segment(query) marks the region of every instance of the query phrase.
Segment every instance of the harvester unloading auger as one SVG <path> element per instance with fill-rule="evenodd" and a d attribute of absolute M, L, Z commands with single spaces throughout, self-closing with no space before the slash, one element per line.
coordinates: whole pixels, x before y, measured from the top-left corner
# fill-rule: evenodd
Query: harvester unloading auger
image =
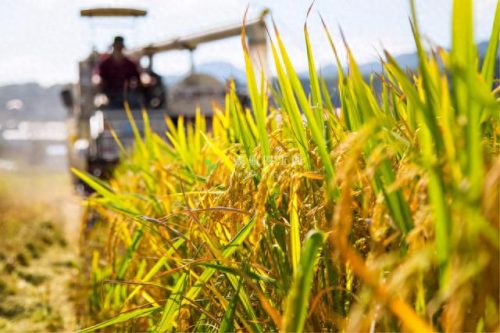
<path fill-rule="evenodd" d="M 147 110 L 152 130 L 162 134 L 165 129 L 165 115 L 175 120 L 181 115 L 187 120 L 194 117 L 198 106 L 209 120 L 214 102 L 223 105 L 227 84 L 212 76 L 196 72 L 192 56 L 198 45 L 241 35 L 242 23 L 168 40 L 164 42 L 154 43 L 126 51 L 126 55 L 138 64 L 143 57 L 147 58 L 147 66 L 139 69 L 141 89 L 128 91 L 126 99 L 131 107 L 131 112 L 139 128 L 142 128 L 141 107 Z M 99 52 L 94 49 L 87 58 L 79 62 L 79 82 L 62 91 L 62 99 L 69 112 L 68 123 L 68 151 L 69 167 L 84 170 L 97 177 L 107 178 L 119 160 L 119 148 L 112 134 L 112 128 L 123 146 L 130 146 L 134 140 L 131 124 L 122 106 L 110 102 L 110 98 L 99 87 L 99 77 L 97 69 L 101 61 L 108 54 Z M 189 74 L 167 90 L 160 77 L 153 69 L 153 59 L 156 54 L 175 50 L 185 50 L 190 52 L 191 70 Z M 256 68 L 268 73 L 267 54 L 267 36 L 265 20 L 268 11 L 264 10 L 259 17 L 245 21 L 245 27 L 249 52 Z M 93 18 L 106 17 L 146 17 L 147 11 L 129 8 L 94 8 L 82 10 L 80 16 Z M 77 188 L 84 189 L 83 183 L 75 176 L 74 181 Z"/>

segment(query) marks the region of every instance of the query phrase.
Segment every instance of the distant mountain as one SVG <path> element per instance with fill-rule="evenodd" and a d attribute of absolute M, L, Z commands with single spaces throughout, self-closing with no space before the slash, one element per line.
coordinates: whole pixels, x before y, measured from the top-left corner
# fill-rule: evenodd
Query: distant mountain
<path fill-rule="evenodd" d="M 23 120 L 38 121 L 63 120 L 67 117 L 66 110 L 61 102 L 60 95 L 63 85 L 56 85 L 49 87 L 43 87 L 36 83 L 26 83 L 24 84 L 17 84 L 0 86 L 0 128 L 5 126 L 8 123 L 16 123 Z M 196 66 L 196 72 L 208 74 L 223 82 L 232 77 L 236 79 L 240 84 L 246 82 L 245 73 L 241 70 L 228 63 L 222 62 L 210 62 Z M 180 76 L 167 76 L 163 78 L 166 85 L 171 86 L 183 79 L 187 74 Z"/>
<path fill-rule="evenodd" d="M 402 54 L 395 57 L 395 60 L 400 64 L 403 69 L 415 69 L 418 65 L 418 58 L 416 53 L 405 53 L 407 54 Z M 360 64 L 359 66 L 361 73 L 365 76 L 373 73 L 382 71 L 382 67 L 380 62 L 368 62 L 370 63 Z M 323 77 L 337 77 L 337 65 L 327 65 L 321 69 L 321 73 Z M 300 74 L 306 76 L 309 75 L 305 72 Z"/>
<path fill-rule="evenodd" d="M 195 67 L 195 73 L 201 73 L 211 75 L 223 83 L 230 78 L 234 78 L 237 82 L 242 83 L 246 82 L 246 76 L 244 71 L 236 67 L 229 63 L 220 61 L 222 62 L 210 62 L 199 65 Z M 187 74 L 181 75 L 171 76 L 171 75 L 163 77 L 164 82 L 167 86 L 171 86 L 177 83 L 190 73 L 185 73 Z"/>
<path fill-rule="evenodd" d="M 12 120 L 16 121 L 23 120 L 62 120 L 66 118 L 66 111 L 60 100 L 59 95 L 63 85 L 56 85 L 49 87 L 43 87 L 36 83 L 27 83 L 25 84 L 20 84 L 0 86 L 0 125 L 4 125 L 7 121 Z M 246 83 L 246 79 L 244 71 L 227 62 L 210 62 L 204 64 L 198 65 L 195 70 L 199 73 L 205 73 L 213 76 L 223 82 L 229 78 L 235 78 L 240 88 L 244 90 Z M 395 58 L 402 67 L 408 69 L 415 69 L 418 64 L 418 58 L 416 53 L 409 53 L 396 56 Z M 328 65 L 321 69 L 322 76 L 326 78 L 329 87 L 336 87 L 337 67 L 333 65 Z M 372 73 L 381 71 L 381 66 L 379 62 L 372 62 L 360 65 L 361 71 L 365 77 Z M 164 83 L 169 86 L 178 82 L 188 74 L 179 76 L 168 76 L 164 77 Z M 309 89 L 308 72 L 301 72 L 299 75 L 306 91 Z M 488 42 L 478 43 L 478 50 L 480 55 L 483 56 L 487 50 Z M 337 105 L 337 99 L 335 89 L 332 88 L 332 97 Z M 497 71 L 497 77 L 500 76 Z"/>
<path fill-rule="evenodd" d="M 241 82 L 246 81 L 246 76 L 244 71 L 236 67 L 231 64 L 224 62 L 211 62 L 209 63 L 202 64 L 195 68 L 198 73 L 202 73 L 211 75 L 223 82 L 230 78 L 234 78 L 237 81 Z"/>
<path fill-rule="evenodd" d="M 3 123 L 9 120 L 38 120 L 42 121 L 49 120 L 63 120 L 66 116 L 66 111 L 61 103 L 59 95 L 63 85 L 56 85 L 48 87 L 43 87 L 36 83 L 28 83 L 24 84 L 20 84 L 0 86 L 0 122 Z"/>
<path fill-rule="evenodd" d="M 418 57 L 416 52 L 411 53 L 405 53 L 394 57 L 400 66 L 404 69 L 415 70 L 418 66 Z M 366 76 L 370 75 L 372 73 L 381 72 L 382 68 L 381 64 L 378 60 L 377 62 L 372 62 L 359 65 L 360 70 L 363 75 Z M 328 65 L 320 69 L 323 77 L 328 78 L 337 78 L 337 65 Z M 478 52 L 481 58 L 485 54 L 488 46 L 488 41 L 483 41 L 477 45 Z M 308 72 L 302 72 L 298 75 L 304 78 L 308 76 Z"/>
<path fill-rule="evenodd" d="M 223 82 L 232 77 L 239 83 L 244 85 L 246 81 L 246 77 L 245 72 L 229 63 L 223 62 L 211 62 L 198 65 L 194 70 L 199 73 L 203 73 L 211 75 Z M 400 64 L 402 68 L 412 70 L 417 68 L 418 64 L 418 57 L 415 51 L 412 53 L 406 53 L 395 56 L 396 61 Z M 381 72 L 382 68 L 380 62 L 376 61 L 374 62 L 360 64 L 360 70 L 365 77 L 375 72 Z M 324 78 L 337 78 L 337 69 L 336 65 L 331 64 L 321 68 L 321 73 Z M 169 76 L 165 77 L 165 82 L 169 85 L 173 85 L 186 76 L 185 75 L 175 76 Z M 481 56 L 485 54 L 488 44 L 487 40 L 478 44 L 478 51 Z M 299 72 L 299 77 L 307 77 L 309 73 L 305 72 Z"/>

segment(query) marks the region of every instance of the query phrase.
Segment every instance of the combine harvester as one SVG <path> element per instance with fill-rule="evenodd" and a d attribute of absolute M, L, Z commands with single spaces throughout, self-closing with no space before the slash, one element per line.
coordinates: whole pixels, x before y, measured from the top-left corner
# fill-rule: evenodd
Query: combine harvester
<path fill-rule="evenodd" d="M 183 116 L 187 121 L 194 118 L 198 105 L 206 117 L 210 119 L 213 103 L 224 104 L 227 83 L 207 74 L 196 73 L 193 61 L 193 53 L 198 45 L 241 35 L 242 23 L 230 26 L 220 28 L 145 46 L 126 51 L 126 55 L 136 63 L 147 63 L 146 68 L 139 67 L 141 89 L 129 90 L 125 98 L 130 104 L 133 118 L 141 131 L 143 123 L 141 109 L 147 109 L 152 129 L 156 132 L 163 134 L 165 130 L 165 116 L 172 118 L 174 123 L 179 116 Z M 99 88 L 98 66 L 107 53 L 100 53 L 94 49 L 88 57 L 79 63 L 79 82 L 62 91 L 61 96 L 69 114 L 68 125 L 68 149 L 69 167 L 84 170 L 93 175 L 104 179 L 110 176 L 119 159 L 120 151 L 112 135 L 112 128 L 124 146 L 129 147 L 134 141 L 132 127 L 123 106 L 115 103 L 110 103 L 110 99 Z M 169 89 L 165 87 L 160 76 L 153 69 L 153 58 L 156 54 L 175 50 L 188 50 L 191 55 L 191 72 Z M 267 71 L 267 37 L 265 23 L 266 9 L 257 19 L 248 20 L 245 24 L 249 51 L 256 67 Z M 121 17 L 144 17 L 148 13 L 144 10 L 125 8 L 94 8 L 80 11 L 82 17 L 98 18 Z M 77 189 L 81 191 L 86 186 L 75 176 L 73 180 Z"/>

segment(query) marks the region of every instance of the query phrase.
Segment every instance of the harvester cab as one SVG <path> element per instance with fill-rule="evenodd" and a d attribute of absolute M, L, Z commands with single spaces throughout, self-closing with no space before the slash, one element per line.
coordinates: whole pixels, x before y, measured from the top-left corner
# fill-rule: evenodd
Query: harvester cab
<path fill-rule="evenodd" d="M 124 109 L 125 104 L 129 105 L 130 114 L 140 131 L 143 127 L 142 110 L 147 112 L 151 129 L 161 135 L 165 133 L 165 116 L 169 117 L 175 122 L 180 115 L 188 121 L 194 118 L 197 108 L 211 121 L 213 103 L 224 105 L 227 82 L 222 82 L 213 76 L 196 72 L 192 56 L 198 45 L 209 42 L 240 35 L 242 24 L 237 24 L 183 37 L 175 38 L 165 42 L 151 44 L 124 51 L 124 56 L 136 65 L 135 84 L 127 81 L 118 92 L 111 93 L 105 89 L 103 68 L 107 59 L 113 57 L 114 53 L 100 52 L 94 46 L 91 53 L 83 60 L 79 62 L 79 82 L 62 91 L 61 95 L 63 103 L 68 109 L 68 154 L 70 167 L 85 171 L 99 178 L 108 178 L 118 161 L 121 153 L 117 140 L 127 149 L 135 142 L 132 124 Z M 160 75 L 153 71 L 153 58 L 156 54 L 173 50 L 187 50 L 191 56 L 191 70 L 188 75 L 167 89 Z M 250 54 L 257 68 L 267 69 L 267 38 L 264 18 L 268 11 L 264 11 L 259 18 L 245 22 Z M 134 18 L 146 16 L 146 11 L 132 8 L 94 8 L 80 11 L 81 16 L 93 19 L 107 17 L 127 17 Z M 76 176 L 73 181 L 78 189 L 86 189 L 83 184 Z M 118 76 L 114 67 L 110 66 L 111 77 Z M 123 39 L 115 38 L 114 44 L 121 41 L 123 46 Z"/>

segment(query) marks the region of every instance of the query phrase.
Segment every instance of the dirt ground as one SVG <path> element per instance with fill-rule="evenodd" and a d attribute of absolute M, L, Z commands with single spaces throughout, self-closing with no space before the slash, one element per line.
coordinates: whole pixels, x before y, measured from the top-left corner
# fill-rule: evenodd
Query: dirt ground
<path fill-rule="evenodd" d="M 78 242 L 81 214 L 81 198 L 76 195 L 71 188 L 69 174 L 59 171 L 25 171 L 0 171 L 0 328 L 0 332 L 65 332 L 78 330 L 74 301 L 76 296 L 78 272 Z"/>

